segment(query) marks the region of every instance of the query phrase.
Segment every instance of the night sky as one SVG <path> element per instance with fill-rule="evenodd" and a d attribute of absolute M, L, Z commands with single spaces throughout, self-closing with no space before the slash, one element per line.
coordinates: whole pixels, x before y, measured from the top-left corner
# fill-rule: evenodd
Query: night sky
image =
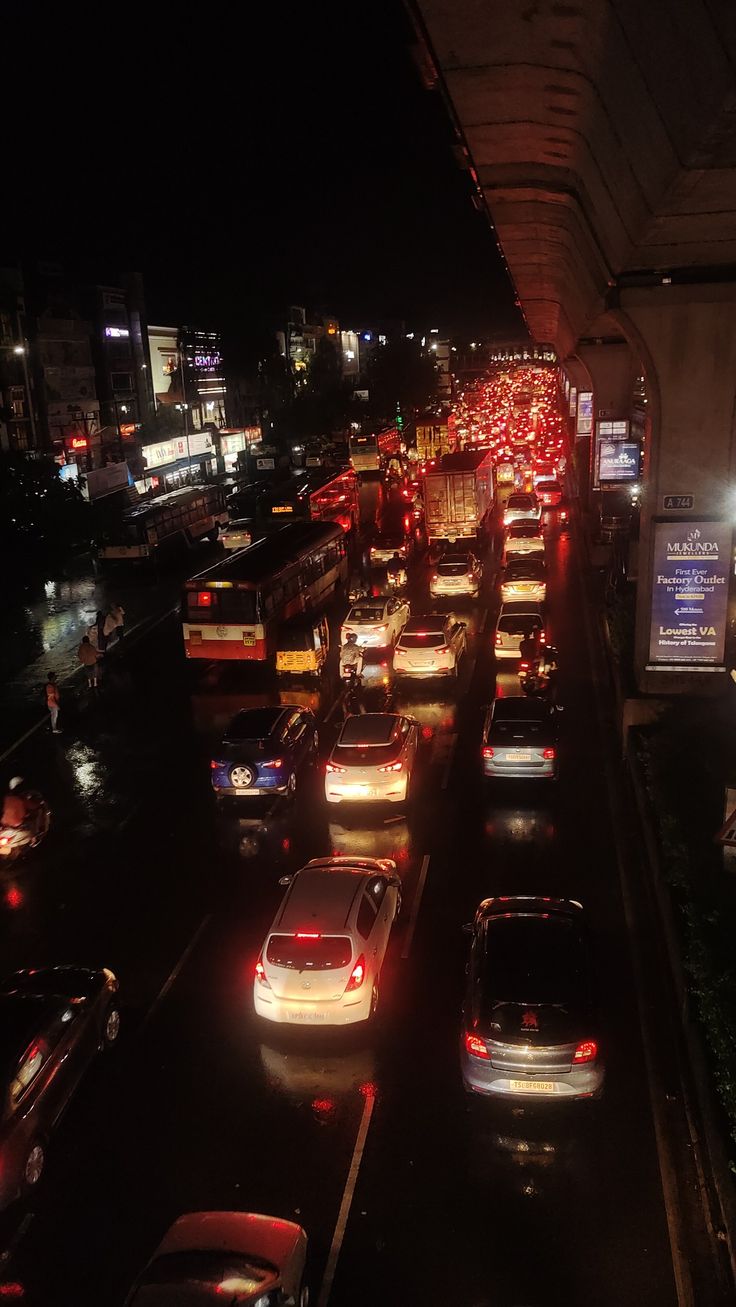
<path fill-rule="evenodd" d="M 45 46 L 38 50 L 38 14 L 15 16 L 14 48 L 34 53 L 9 71 L 27 112 L 14 118 L 14 222 L 6 262 L 21 254 L 83 262 L 95 280 L 125 266 L 139 268 L 145 278 L 149 321 L 191 322 L 246 334 L 279 319 L 286 304 L 302 303 L 336 313 L 345 327 L 382 318 L 402 318 L 412 325 L 469 331 L 519 331 L 512 292 L 488 224 L 471 206 L 469 178 L 458 169 L 451 152 L 451 131 L 441 96 L 424 90 L 409 53 L 410 25 L 399 0 L 346 4 L 322 0 L 311 5 L 283 3 L 240 7 L 241 22 L 234 28 L 231 9 L 201 4 L 195 23 L 181 6 L 90 11 L 88 24 L 69 12 L 44 24 Z"/>

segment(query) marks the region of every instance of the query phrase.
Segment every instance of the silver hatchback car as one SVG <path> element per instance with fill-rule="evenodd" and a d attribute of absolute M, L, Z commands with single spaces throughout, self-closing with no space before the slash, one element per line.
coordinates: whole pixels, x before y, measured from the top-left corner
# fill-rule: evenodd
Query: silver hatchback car
<path fill-rule="evenodd" d="M 595 1098 L 601 1094 L 605 1077 L 591 966 L 581 904 L 573 900 L 513 896 L 486 899 L 479 905 L 473 922 L 465 928 L 472 937 L 460 1041 L 461 1071 L 465 1089 L 474 1093 L 512 1098 L 578 1099 Z"/>

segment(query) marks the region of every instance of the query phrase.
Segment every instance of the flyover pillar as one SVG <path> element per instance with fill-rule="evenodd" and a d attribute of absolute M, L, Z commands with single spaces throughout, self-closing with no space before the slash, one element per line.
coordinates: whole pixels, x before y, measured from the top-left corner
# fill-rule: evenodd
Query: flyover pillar
<path fill-rule="evenodd" d="M 732 525 L 735 518 L 736 284 L 718 283 L 701 285 L 663 285 L 619 289 L 617 319 L 644 363 L 652 432 L 646 448 L 642 499 L 635 639 L 635 673 L 641 692 L 705 694 L 722 691 L 726 683 L 724 664 L 729 592 L 733 570 Z"/>

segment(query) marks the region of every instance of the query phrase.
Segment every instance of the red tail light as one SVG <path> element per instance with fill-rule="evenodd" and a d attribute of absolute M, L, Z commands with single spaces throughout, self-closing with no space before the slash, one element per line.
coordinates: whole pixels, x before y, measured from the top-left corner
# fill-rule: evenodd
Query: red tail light
<path fill-rule="evenodd" d="M 548 747 L 543 750 L 543 756 L 544 760 L 554 760 L 556 756 L 556 751 L 554 747 Z"/>
<path fill-rule="evenodd" d="M 255 977 L 258 982 L 265 987 L 270 988 L 270 984 L 267 978 L 263 964 L 260 957 L 255 966 Z"/>
<path fill-rule="evenodd" d="M 499 648 L 502 644 L 502 636 L 500 632 L 496 632 L 495 637 L 495 646 Z"/>
<path fill-rule="evenodd" d="M 294 936 L 298 939 L 307 939 L 316 940 L 321 938 L 320 932 L 301 932 L 297 931 Z"/>
<path fill-rule="evenodd" d="M 449 653 L 449 646 L 444 645 L 440 647 L 435 651 L 439 654 L 445 654 Z"/>
<path fill-rule="evenodd" d="M 378 767 L 377 770 L 379 773 L 398 772 L 402 771 L 403 765 L 401 761 L 397 761 L 393 763 Z"/>
<path fill-rule="evenodd" d="M 213 770 L 218 768 L 220 765 L 218 761 L 212 760 L 211 760 L 210 764 L 210 768 Z"/>
<path fill-rule="evenodd" d="M 346 993 L 354 991 L 361 987 L 365 977 L 365 959 L 364 955 L 360 955 L 353 968 L 345 990 Z"/>
<path fill-rule="evenodd" d="M 520 661 L 519 666 L 519 671 L 528 671 L 530 667 L 530 663 L 527 661 Z"/>
<path fill-rule="evenodd" d="M 337 765 L 333 763 L 328 762 L 325 769 L 328 774 L 333 773 L 346 773 L 346 768 Z"/>
<path fill-rule="evenodd" d="M 197 592 L 197 607 L 210 607 L 212 603 L 212 592 L 210 591 Z"/>
<path fill-rule="evenodd" d="M 471 1055 L 484 1060 L 490 1060 L 488 1051 L 484 1042 L 480 1037 L 466 1031 L 465 1036 L 465 1049 Z"/>
<path fill-rule="evenodd" d="M 489 746 L 484 746 L 482 749 L 482 758 L 491 760 L 494 756 L 494 749 Z"/>
<path fill-rule="evenodd" d="M 438 573 L 433 573 L 431 578 L 433 581 L 438 579 Z"/>
<path fill-rule="evenodd" d="M 260 763 L 260 766 L 265 769 L 270 768 L 278 769 L 277 768 L 282 768 L 284 760 L 281 758 L 277 758 L 270 761 Z"/>
<path fill-rule="evenodd" d="M 597 1055 L 598 1050 L 596 1042 L 591 1040 L 587 1040 L 578 1044 L 573 1057 L 573 1065 L 580 1065 L 594 1061 Z"/>

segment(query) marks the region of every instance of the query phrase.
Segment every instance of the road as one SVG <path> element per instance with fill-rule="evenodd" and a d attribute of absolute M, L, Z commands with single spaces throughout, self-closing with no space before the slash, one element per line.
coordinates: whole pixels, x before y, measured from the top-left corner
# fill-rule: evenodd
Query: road
<path fill-rule="evenodd" d="M 83 704 L 58 741 L 39 732 L 6 765 L 30 775 L 51 798 L 56 822 L 47 843 L 0 897 L 5 967 L 72 961 L 110 965 L 120 977 L 125 1028 L 117 1047 L 92 1067 L 51 1142 L 45 1177 L 29 1209 L 16 1205 L 1 1217 L 4 1279 L 37 1307 L 115 1307 L 170 1222 L 183 1211 L 214 1208 L 264 1211 L 297 1220 L 308 1230 L 312 1304 L 351 1307 L 378 1303 L 515 1307 L 533 1304 L 672 1307 L 695 1280 L 695 1303 L 725 1302 L 711 1259 L 679 1108 L 667 995 L 661 976 L 636 961 L 653 934 L 644 899 L 626 886 L 627 845 L 611 770 L 607 691 L 596 652 L 594 614 L 576 539 L 549 531 L 550 631 L 560 651 L 564 733 L 561 776 L 555 791 L 518 788 L 485 796 L 479 778 L 480 707 L 495 694 L 492 643 L 495 555 L 489 551 L 481 600 L 455 607 L 470 629 L 469 653 L 458 686 L 396 692 L 396 701 L 429 727 L 418 797 L 405 817 L 383 812 L 327 813 L 317 777 L 299 793 L 295 812 L 276 813 L 255 857 L 239 814 L 218 815 L 209 790 L 210 749 L 228 715 L 239 705 L 273 699 L 276 689 L 243 668 L 187 677 L 176 621 L 163 622 L 127 655 L 99 703 Z M 457 1043 L 467 941 L 461 929 L 482 896 L 507 892 L 567 894 L 584 902 L 593 934 L 601 989 L 608 1082 L 600 1104 L 501 1107 L 466 1098 L 459 1079 Z M 404 908 L 383 976 L 379 1021 L 370 1033 L 263 1030 L 251 1013 L 252 967 L 280 896 L 279 875 L 330 850 L 394 857 L 404 883 Z M 335 736 L 335 685 L 321 696 L 291 688 L 289 697 L 312 703 L 323 718 L 323 747 Z M 640 1008 L 657 1016 L 652 1044 L 644 1049 Z M 427 600 L 425 569 L 411 585 L 414 612 Z M 680 1222 L 688 1228 L 682 1255 L 672 1260 Z M 503 671 L 498 685 L 509 692 L 517 678 Z M 374 511 L 368 485 L 363 508 Z"/>

